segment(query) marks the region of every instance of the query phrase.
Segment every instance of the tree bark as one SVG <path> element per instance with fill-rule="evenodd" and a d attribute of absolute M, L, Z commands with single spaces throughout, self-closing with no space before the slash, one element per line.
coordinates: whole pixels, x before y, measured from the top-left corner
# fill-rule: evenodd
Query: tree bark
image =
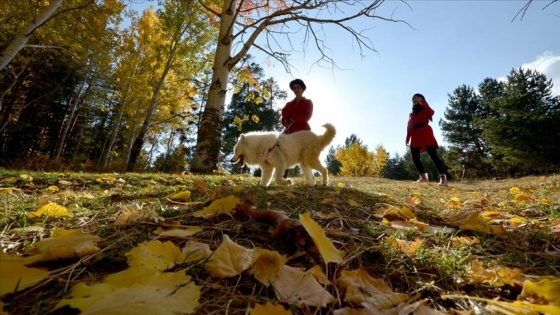
<path fill-rule="evenodd" d="M 25 45 L 29 37 L 35 30 L 47 21 L 62 4 L 62 0 L 53 0 L 46 9 L 37 16 L 35 20 L 28 23 L 25 27 L 12 41 L 0 55 L 0 70 L 5 68 L 8 64 L 15 56 Z"/>
<path fill-rule="evenodd" d="M 218 167 L 221 144 L 221 135 L 222 119 L 224 111 L 228 80 L 232 65 L 230 56 L 232 48 L 232 33 L 236 15 L 237 0 L 227 0 L 223 2 L 222 12 L 220 15 L 220 25 L 219 38 L 214 60 L 213 69 L 212 81 L 208 95 L 207 103 L 200 122 L 197 137 L 197 142 L 193 161 L 191 171 L 195 173 L 206 174 L 210 174 Z"/>

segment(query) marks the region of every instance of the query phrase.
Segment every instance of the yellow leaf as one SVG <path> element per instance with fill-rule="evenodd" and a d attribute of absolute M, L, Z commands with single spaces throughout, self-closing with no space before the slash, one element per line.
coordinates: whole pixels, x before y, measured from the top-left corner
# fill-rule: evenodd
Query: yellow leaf
<path fill-rule="evenodd" d="M 15 188 L 0 188 L 0 196 L 5 195 L 12 194 L 14 189 Z"/>
<path fill-rule="evenodd" d="M 44 189 L 47 192 L 52 192 L 50 193 L 56 192 L 60 190 L 61 189 L 57 187 L 59 186 L 51 185 L 50 186 Z"/>
<path fill-rule="evenodd" d="M 153 270 L 147 270 L 135 268 L 130 268 L 107 277 L 100 283 L 90 285 L 80 282 L 72 288 L 69 297 L 58 302 L 55 309 L 68 305 L 81 310 L 81 314 L 110 314 L 121 315 L 128 314 L 132 315 L 157 314 L 187 314 L 194 313 L 199 304 L 201 287 L 197 286 L 184 270 L 160 273 Z"/>
<path fill-rule="evenodd" d="M 193 212 L 193 216 L 197 217 L 201 217 L 207 219 L 215 216 L 219 214 L 224 214 L 231 213 L 232 209 L 241 201 L 239 199 L 232 195 L 216 200 L 209 206 L 199 211 Z"/>
<path fill-rule="evenodd" d="M 532 200 L 530 196 L 528 194 L 524 193 L 519 193 L 514 196 L 514 201 L 518 203 L 526 202 L 530 202 Z"/>
<path fill-rule="evenodd" d="M 451 221 L 455 224 L 459 225 L 461 230 L 471 230 L 489 234 L 502 235 L 507 233 L 503 226 L 499 225 L 493 225 L 488 222 L 484 220 L 479 211 L 463 211 L 454 218 Z"/>
<path fill-rule="evenodd" d="M 284 265 L 281 269 L 277 281 L 272 284 L 276 292 L 278 300 L 282 302 L 299 306 L 306 305 L 316 307 L 324 307 L 328 304 L 334 302 L 336 299 L 327 291 L 322 287 L 311 273 L 300 269 Z"/>
<path fill-rule="evenodd" d="M 29 218 L 48 217 L 58 218 L 65 217 L 73 217 L 73 214 L 69 212 L 66 208 L 60 205 L 54 203 L 50 203 L 42 206 L 40 208 L 33 212 L 27 213 L 27 217 Z"/>
<path fill-rule="evenodd" d="M 21 179 L 27 182 L 32 182 L 33 180 L 33 179 L 30 175 L 24 174 L 20 174 L 20 178 L 23 178 Z"/>
<path fill-rule="evenodd" d="M 533 298 L 536 297 L 543 298 L 550 304 L 555 305 L 560 307 L 560 278 L 554 277 L 542 277 L 539 281 L 533 282 L 528 280 L 524 282 L 522 291 L 517 300 L 527 298 L 531 300 L 542 300 Z"/>
<path fill-rule="evenodd" d="M 210 257 L 212 253 L 208 244 L 197 242 L 199 241 L 188 241 L 182 249 L 182 253 L 185 258 L 184 261 L 186 263 L 192 263 L 200 261 L 206 259 Z"/>
<path fill-rule="evenodd" d="M 40 258 L 35 261 L 47 261 L 63 259 L 79 258 L 97 253 L 100 249 L 95 244 L 102 239 L 98 236 L 84 234 L 78 229 L 68 230 L 64 230 L 56 230 L 50 238 L 47 238 L 33 244 L 27 251 L 28 254 L 36 255 L 40 255 Z"/>
<path fill-rule="evenodd" d="M 334 200 L 331 198 L 326 198 L 320 202 L 322 203 L 320 204 L 328 205 L 330 205 L 334 204 Z"/>
<path fill-rule="evenodd" d="M 512 217 L 514 218 L 510 218 L 508 221 L 512 227 L 516 227 L 524 223 L 528 222 L 530 221 L 525 218 L 521 217 Z"/>
<path fill-rule="evenodd" d="M 325 263 L 335 262 L 336 263 L 341 263 L 343 260 L 344 252 L 338 250 L 333 244 L 331 239 L 326 236 L 324 231 L 311 217 L 309 212 L 299 215 L 299 219 L 307 232 L 313 240 L 319 251 Z"/>
<path fill-rule="evenodd" d="M 385 238 L 389 244 L 398 249 L 402 252 L 408 255 L 411 255 L 415 253 L 419 249 L 422 244 L 423 243 L 421 239 L 417 239 L 414 241 L 401 240 L 397 239 L 392 236 L 389 236 Z"/>
<path fill-rule="evenodd" d="M 515 186 L 509 189 L 509 193 L 512 195 L 516 195 L 516 194 L 520 193 L 520 191 L 519 187 Z"/>
<path fill-rule="evenodd" d="M 540 201 L 541 204 L 546 205 L 551 205 L 549 200 L 546 198 L 541 198 Z"/>
<path fill-rule="evenodd" d="M 400 293 L 393 292 L 389 286 L 381 279 L 372 278 L 366 271 L 361 268 L 350 271 L 351 270 L 343 270 L 336 283 L 338 287 L 346 290 L 344 301 L 354 303 L 360 303 L 367 302 L 384 309 L 393 307 L 402 303 L 408 300 L 408 295 Z"/>
<path fill-rule="evenodd" d="M 13 177 L 7 177 L 2 179 L 0 182 L 4 184 L 13 184 L 17 182 L 18 180 L 17 178 L 12 176 Z"/>
<path fill-rule="evenodd" d="M 399 211 L 400 216 L 406 219 L 416 219 L 416 215 L 414 213 L 409 207 L 405 206 L 403 206 Z"/>
<path fill-rule="evenodd" d="M 461 203 L 459 198 L 457 197 L 453 197 L 448 201 L 444 204 L 444 205 L 449 208 L 461 208 Z"/>
<path fill-rule="evenodd" d="M 168 199 L 175 201 L 189 201 L 191 198 L 191 192 L 189 191 L 182 191 L 169 196 Z"/>
<path fill-rule="evenodd" d="M 270 302 L 268 302 L 264 305 L 258 304 L 254 305 L 256 306 L 250 310 L 250 315 L 273 315 L 271 314 L 278 315 L 291 315 L 292 313 L 284 308 L 283 306 L 279 305 L 275 305 Z"/>
<path fill-rule="evenodd" d="M 357 202 L 355 200 L 349 199 L 348 202 L 351 206 L 357 207 L 361 207 L 361 205 Z"/>
<path fill-rule="evenodd" d="M 240 185 L 236 185 L 232 187 L 232 192 L 237 193 L 241 192 L 246 186 L 247 185 L 242 184 L 238 184 Z"/>
<path fill-rule="evenodd" d="M 226 235 L 224 235 L 223 240 L 219 247 L 214 252 L 210 258 L 210 261 L 204 265 L 204 268 L 213 275 L 219 278 L 223 278 L 235 276 L 251 267 L 252 263 L 253 250 L 245 248 L 235 243 Z"/>
<path fill-rule="evenodd" d="M 155 241 L 144 242 L 133 248 L 125 254 L 128 263 L 130 267 L 140 267 L 147 270 L 165 271 L 174 267 L 176 263 L 182 263 L 184 260 L 184 256 L 180 249 L 170 241 L 164 242 L 153 240 Z"/>
<path fill-rule="evenodd" d="M 203 227 L 189 226 L 191 227 L 186 227 L 183 229 L 173 229 L 165 231 L 161 231 L 156 234 L 158 234 L 156 238 L 157 239 L 167 238 L 180 239 L 188 239 L 192 236 L 203 231 Z"/>
<path fill-rule="evenodd" d="M 282 255 L 275 251 L 264 250 L 262 249 L 255 252 L 255 256 L 259 256 L 255 260 L 253 264 L 253 268 L 254 276 L 259 282 L 266 286 L 268 286 L 273 283 L 278 279 L 282 267 L 287 261 L 286 256 Z"/>
<path fill-rule="evenodd" d="M 49 277 L 50 272 L 45 270 L 34 268 L 25 267 L 26 260 L 19 258 L 21 257 L 9 256 L 0 252 L 0 297 L 1 297 L 8 293 L 12 293 L 18 291 L 31 287 L 39 283 L 48 277 Z"/>
<path fill-rule="evenodd" d="M 523 301 L 515 301 L 512 303 L 483 298 L 459 295 L 441 295 L 442 299 L 464 299 L 485 302 L 488 304 L 485 308 L 490 311 L 494 311 L 503 314 L 518 315 L 524 314 L 528 315 L 547 314 L 553 315 L 560 314 L 560 307 L 552 305 L 547 305 L 533 304 Z"/>
<path fill-rule="evenodd" d="M 208 187 L 206 182 L 201 180 L 193 180 L 194 191 L 195 190 L 205 191 L 208 190 Z"/>
<path fill-rule="evenodd" d="M 115 220 L 113 224 L 118 226 L 120 225 L 124 225 L 136 223 L 143 223 L 152 220 L 156 222 L 166 220 L 156 213 L 155 210 L 149 208 L 147 209 L 125 209 L 120 212 Z"/>
<path fill-rule="evenodd" d="M 499 287 L 503 286 L 507 284 L 513 286 L 517 284 L 521 284 L 524 279 L 524 277 L 520 270 L 500 266 L 488 269 L 485 269 L 479 261 L 475 259 L 471 262 L 470 283 L 487 283 L 493 286 Z"/>

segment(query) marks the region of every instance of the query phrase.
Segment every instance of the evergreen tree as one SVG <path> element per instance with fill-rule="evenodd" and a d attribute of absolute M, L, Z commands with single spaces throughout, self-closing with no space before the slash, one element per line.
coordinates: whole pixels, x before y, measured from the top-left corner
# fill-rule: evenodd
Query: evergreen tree
<path fill-rule="evenodd" d="M 335 154 L 336 151 L 333 145 L 329 149 L 329 151 L 325 161 L 326 163 L 326 167 L 329 173 L 333 175 L 338 175 L 340 172 L 340 162 L 336 159 Z"/>
<path fill-rule="evenodd" d="M 519 69 L 512 70 L 507 78 L 503 96 L 490 100 L 488 104 L 493 113 L 485 122 L 483 126 L 483 137 L 491 147 L 491 162 L 495 169 L 514 175 L 519 172 L 532 174 L 549 171 L 556 171 L 560 169 L 560 125 L 560 96 L 551 97 L 553 83 L 538 71 Z"/>
<path fill-rule="evenodd" d="M 281 130 L 280 118 L 281 114 L 279 109 L 274 108 L 274 102 L 285 100 L 287 96 L 287 92 L 280 89 L 276 81 L 272 78 L 264 79 L 265 75 L 261 66 L 251 61 L 240 73 L 234 81 L 233 85 L 235 89 L 230 103 L 227 107 L 224 116 L 222 135 L 222 160 L 229 160 L 229 156 L 233 153 L 233 148 L 241 133 L 246 133 L 252 131 L 277 131 Z M 251 59 L 250 55 L 247 60 Z"/>
<path fill-rule="evenodd" d="M 445 120 L 440 120 L 440 125 L 444 136 L 449 145 L 446 160 L 451 161 L 449 172 L 457 176 L 464 168 L 468 170 L 471 177 L 485 177 L 491 170 L 491 166 L 486 161 L 489 155 L 489 149 L 482 137 L 482 123 L 489 117 L 489 107 L 483 102 L 483 98 L 475 93 L 474 88 L 464 85 L 455 89 L 453 94 L 449 95 L 448 107 L 444 113 Z M 486 84 L 490 87 L 490 81 Z M 482 89 L 486 86 L 482 83 Z"/>

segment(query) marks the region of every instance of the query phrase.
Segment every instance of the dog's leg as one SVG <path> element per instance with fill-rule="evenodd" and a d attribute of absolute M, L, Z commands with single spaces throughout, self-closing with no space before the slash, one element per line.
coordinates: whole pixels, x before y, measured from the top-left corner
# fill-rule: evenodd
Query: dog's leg
<path fill-rule="evenodd" d="M 324 167 L 320 161 L 320 160 L 316 159 L 318 160 L 313 161 L 313 164 L 310 166 L 314 169 L 317 170 L 321 173 L 323 181 L 323 185 L 328 185 L 329 179 L 328 174 L 328 170 Z"/>
<path fill-rule="evenodd" d="M 285 157 L 279 149 L 273 149 L 267 156 L 267 160 L 275 169 L 275 182 L 279 185 L 287 186 L 292 185 L 292 181 L 288 179 L 283 178 L 284 173 L 287 167 Z"/>
<path fill-rule="evenodd" d="M 300 163 L 300 167 L 305 176 L 307 180 L 307 184 L 312 186 L 316 184 L 315 179 L 313 175 L 313 170 L 310 166 Z"/>
<path fill-rule="evenodd" d="M 266 187 L 267 186 L 268 186 L 271 180 L 273 174 L 274 168 L 270 165 L 263 165 L 261 168 L 261 185 Z"/>

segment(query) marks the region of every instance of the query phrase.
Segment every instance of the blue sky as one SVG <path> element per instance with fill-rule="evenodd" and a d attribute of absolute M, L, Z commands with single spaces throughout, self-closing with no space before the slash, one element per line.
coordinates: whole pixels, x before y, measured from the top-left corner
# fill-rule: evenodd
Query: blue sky
<path fill-rule="evenodd" d="M 396 18 L 406 20 L 414 29 L 406 25 L 379 21 L 365 25 L 378 53 L 368 52 L 366 58 L 361 58 L 348 36 L 341 32 L 329 34 L 327 44 L 331 49 L 337 65 L 344 70 L 323 69 L 312 64 L 317 59 L 314 51 L 292 55 L 291 60 L 297 67 L 297 72 L 287 74 L 279 63 L 267 65 L 265 57 L 256 58 L 263 65 L 266 75 L 274 77 L 287 91 L 289 81 L 298 76 L 306 82 L 307 90 L 304 95 L 314 101 L 314 114 L 310 122 L 313 130 L 319 133 L 323 132 L 321 125 L 326 122 L 333 123 L 339 132 L 332 145 L 342 145 L 347 137 L 355 133 L 372 151 L 376 145 L 382 145 L 393 157 L 396 152 L 401 156 L 408 150 L 405 145 L 406 125 L 411 106 L 411 98 L 414 93 L 422 93 L 436 112 L 432 125 L 440 144 L 446 145 L 438 125 L 448 103 L 448 94 L 461 85 L 466 84 L 476 88 L 485 77 L 505 78 L 513 68 L 525 67 L 539 70 L 555 83 L 555 94 L 560 94 L 560 2 L 542 10 L 550 1 L 540 0 L 534 2 L 522 20 L 511 21 L 527 1 L 522 0 L 476 1 L 454 1 L 432 0 L 428 1 L 409 1 L 408 6 L 399 1 L 387 1 L 382 4 L 385 16 L 392 12 Z M 289 91 L 289 98 L 294 96 Z"/>
<path fill-rule="evenodd" d="M 448 104 L 448 94 L 461 85 L 466 84 L 474 88 L 487 77 L 504 78 L 510 71 L 521 67 L 535 69 L 546 75 L 555 84 L 554 93 L 560 95 L 560 1 L 542 10 L 551 0 L 535 0 L 521 21 L 519 16 L 513 20 L 528 0 L 411 0 L 406 3 L 395 0 L 386 0 L 378 10 L 377 15 L 404 20 L 410 24 L 385 22 L 380 20 L 363 22 L 365 25 L 353 25 L 358 29 L 368 29 L 367 34 L 375 45 L 376 52 L 366 51 L 366 57 L 361 57 L 355 45 L 347 34 L 337 29 L 327 28 L 326 42 L 338 67 L 344 70 L 334 70 L 315 66 L 317 52 L 311 48 L 305 52 L 293 53 L 289 61 L 297 68 L 289 75 L 281 65 L 253 48 L 249 51 L 263 67 L 266 77 L 273 77 L 289 94 L 289 100 L 294 96 L 287 86 L 292 79 L 301 78 L 306 82 L 307 90 L 304 95 L 314 102 L 314 114 L 310 122 L 312 129 L 319 134 L 323 132 L 322 123 L 331 122 L 337 129 L 337 136 L 331 145 L 343 145 L 347 137 L 355 133 L 371 151 L 378 145 L 382 145 L 393 157 L 396 152 L 401 156 L 408 150 L 405 145 L 406 125 L 411 106 L 411 98 L 414 93 L 422 93 L 436 112 L 432 125 L 439 143 L 446 146 L 438 124 Z M 156 3 L 153 1 L 139 1 L 132 6 L 140 11 Z M 292 45 L 301 41 L 296 35 L 290 38 Z M 278 103 L 277 108 L 283 107 L 285 103 Z"/>

